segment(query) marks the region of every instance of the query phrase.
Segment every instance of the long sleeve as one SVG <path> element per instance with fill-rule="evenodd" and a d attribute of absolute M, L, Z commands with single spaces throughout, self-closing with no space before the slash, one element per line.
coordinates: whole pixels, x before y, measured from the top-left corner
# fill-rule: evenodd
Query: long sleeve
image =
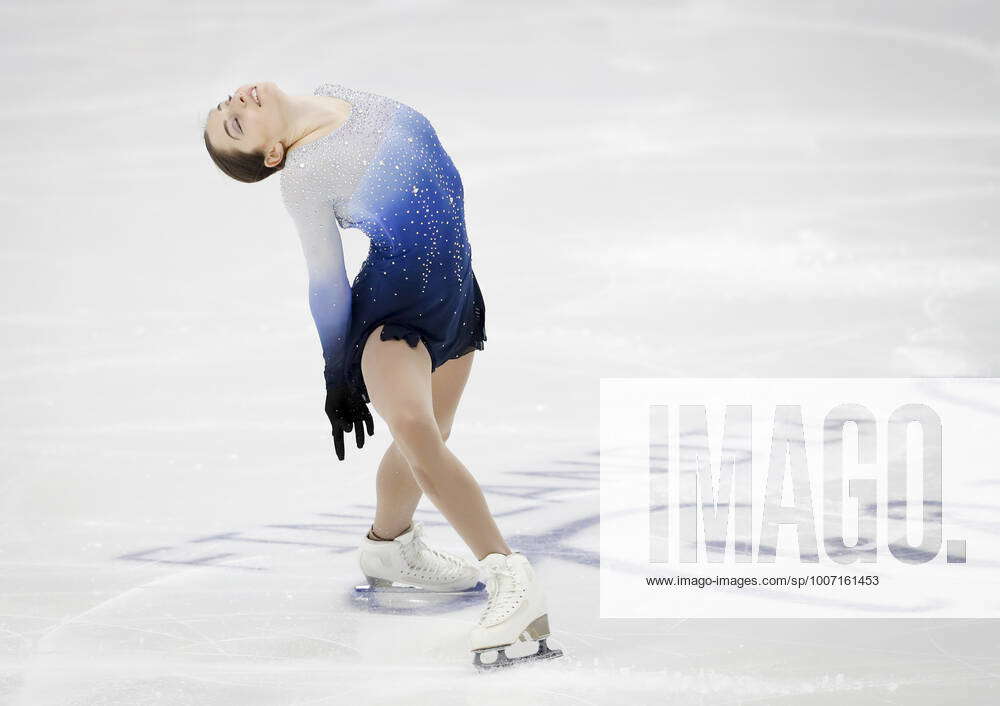
<path fill-rule="evenodd" d="M 328 391 L 344 384 L 344 357 L 351 313 L 351 288 L 345 266 L 342 242 L 334 211 L 332 201 L 309 190 L 289 189 L 283 195 L 286 208 L 294 220 L 300 239 L 308 270 L 309 282 L 309 305 L 320 339 L 324 360 L 324 376 Z"/>

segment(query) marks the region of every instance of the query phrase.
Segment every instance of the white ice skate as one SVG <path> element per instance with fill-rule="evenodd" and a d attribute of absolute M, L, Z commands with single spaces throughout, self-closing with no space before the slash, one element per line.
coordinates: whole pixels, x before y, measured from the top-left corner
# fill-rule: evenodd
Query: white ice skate
<path fill-rule="evenodd" d="M 546 643 L 550 633 L 544 595 L 527 558 L 518 552 L 507 556 L 495 553 L 488 555 L 479 562 L 489 594 L 489 601 L 471 635 L 471 648 L 474 654 L 474 665 L 481 670 L 509 666 L 524 661 L 562 657 L 562 651 L 549 648 Z M 522 657 L 509 657 L 505 650 L 518 641 L 538 641 L 538 648 L 535 653 Z M 496 659 L 484 663 L 482 656 L 496 651 Z"/>
<path fill-rule="evenodd" d="M 359 563 L 369 585 L 356 587 L 358 591 L 455 593 L 482 590 L 485 585 L 479 581 L 479 571 L 475 563 L 444 551 L 428 547 L 423 538 L 423 527 L 421 523 L 414 523 L 411 529 L 391 541 L 380 541 L 364 538 L 359 549 Z"/>

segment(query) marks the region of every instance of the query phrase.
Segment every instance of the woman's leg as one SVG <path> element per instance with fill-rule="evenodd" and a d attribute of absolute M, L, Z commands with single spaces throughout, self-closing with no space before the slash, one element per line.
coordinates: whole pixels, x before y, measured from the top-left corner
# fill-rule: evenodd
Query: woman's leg
<path fill-rule="evenodd" d="M 394 440 L 386 450 L 380 463 L 376 478 L 376 510 L 372 530 L 381 539 L 393 539 L 408 529 L 414 512 L 422 495 L 422 491 L 414 478 L 408 462 Z"/>
<path fill-rule="evenodd" d="M 430 356 L 423 342 L 413 349 L 404 341 L 380 339 L 381 327 L 377 327 L 367 339 L 362 357 L 362 371 L 372 405 L 389 426 L 397 449 L 407 461 L 417 485 L 445 517 L 479 559 L 491 553 L 509 554 L 510 550 L 504 541 L 490 513 L 484 496 L 475 479 L 446 445 L 435 414 Z"/>
<path fill-rule="evenodd" d="M 416 481 L 409 463 L 394 440 L 387 449 L 379 466 L 376 480 L 377 502 L 373 530 L 379 538 L 392 539 L 404 532 L 411 524 L 413 514 L 423 493 Z M 431 375 L 434 416 L 443 441 L 448 441 L 459 402 L 472 368 L 474 350 L 461 357 L 446 361 Z"/>

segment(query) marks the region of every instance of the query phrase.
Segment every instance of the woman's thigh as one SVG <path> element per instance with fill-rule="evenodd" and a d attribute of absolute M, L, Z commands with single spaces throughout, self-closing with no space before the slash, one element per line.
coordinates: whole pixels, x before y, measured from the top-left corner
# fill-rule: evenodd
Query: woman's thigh
<path fill-rule="evenodd" d="M 367 338 L 361 360 L 362 372 L 372 404 L 378 413 L 391 427 L 404 421 L 417 422 L 421 419 L 433 419 L 438 426 L 442 439 L 448 439 L 460 400 L 471 372 L 475 351 L 443 363 L 431 375 L 430 368 L 430 356 L 422 340 L 413 349 L 404 341 L 393 339 L 382 341 L 380 337 L 382 327 L 378 326 Z"/>
<path fill-rule="evenodd" d="M 392 427 L 404 423 L 434 420 L 433 393 L 431 381 L 431 359 L 424 343 L 420 341 L 416 348 L 411 348 L 405 341 L 393 339 L 383 341 L 380 337 L 382 325 L 372 331 L 365 342 L 361 359 L 362 373 L 371 403 L 381 417 Z"/>
<path fill-rule="evenodd" d="M 432 391 L 434 414 L 441 432 L 443 439 L 448 440 L 460 400 L 471 372 L 475 351 L 470 352 L 458 358 L 451 359 L 441 364 L 432 375 Z"/>

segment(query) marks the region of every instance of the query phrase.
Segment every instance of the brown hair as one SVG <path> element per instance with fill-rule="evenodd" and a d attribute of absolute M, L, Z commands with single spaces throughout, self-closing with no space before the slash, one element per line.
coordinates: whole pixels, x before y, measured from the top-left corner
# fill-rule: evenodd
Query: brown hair
<path fill-rule="evenodd" d="M 205 145 L 213 161 L 220 170 L 232 178 L 245 183 L 252 183 L 260 181 L 283 168 L 287 151 L 279 164 L 273 167 L 269 167 L 264 164 L 264 154 L 261 152 L 250 154 L 234 151 L 224 151 L 215 149 L 209 139 L 207 126 L 204 132 Z"/>

